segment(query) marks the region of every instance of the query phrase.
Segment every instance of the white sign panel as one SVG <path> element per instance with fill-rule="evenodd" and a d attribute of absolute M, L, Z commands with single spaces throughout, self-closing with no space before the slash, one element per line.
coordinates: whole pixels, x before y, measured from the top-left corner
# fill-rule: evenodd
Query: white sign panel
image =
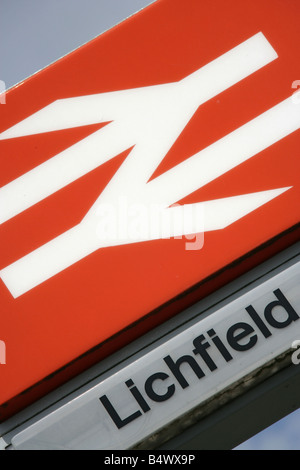
<path fill-rule="evenodd" d="M 12 442 L 14 449 L 129 449 L 199 405 L 291 348 L 293 342 L 300 338 L 300 261 L 205 318 L 201 319 L 196 323 L 104 380 L 94 387 L 47 416 L 14 437 Z"/>

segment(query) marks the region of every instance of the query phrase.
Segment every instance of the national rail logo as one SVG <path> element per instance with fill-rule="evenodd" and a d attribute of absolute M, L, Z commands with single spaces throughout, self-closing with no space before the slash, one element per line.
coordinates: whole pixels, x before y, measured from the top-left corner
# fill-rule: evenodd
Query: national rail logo
<path fill-rule="evenodd" d="M 9 183 L 0 189 L 1 212 L 0 219 L 3 223 L 41 201 L 129 148 L 134 147 L 80 223 L 0 271 L 1 278 L 15 298 L 34 288 L 97 250 L 108 247 L 221 230 L 288 191 L 292 187 L 282 187 L 191 204 L 173 205 L 178 201 L 248 160 L 298 129 L 300 125 L 300 112 L 295 103 L 297 95 L 288 98 L 160 176 L 149 181 L 157 168 L 195 113 L 201 105 L 271 62 L 277 59 L 277 54 L 261 32 L 178 82 L 110 93 L 64 99 L 56 101 L 0 134 L 0 140 L 12 139 L 102 122 L 113 122 Z M 130 230 L 131 214 L 141 213 L 138 230 Z"/>

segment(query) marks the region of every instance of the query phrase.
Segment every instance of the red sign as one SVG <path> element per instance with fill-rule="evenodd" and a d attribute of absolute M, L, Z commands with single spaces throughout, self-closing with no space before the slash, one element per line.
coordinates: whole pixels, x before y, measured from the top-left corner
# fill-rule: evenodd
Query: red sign
<path fill-rule="evenodd" d="M 299 239 L 299 186 L 300 66 L 298 57 L 300 5 L 291 0 L 283 2 L 271 0 L 201 2 L 177 0 L 159 0 L 153 5 L 10 90 L 1 109 L 0 146 L 0 265 L 1 339 L 6 345 L 6 363 L 0 364 L 2 419 L 52 388 L 273 254 Z"/>

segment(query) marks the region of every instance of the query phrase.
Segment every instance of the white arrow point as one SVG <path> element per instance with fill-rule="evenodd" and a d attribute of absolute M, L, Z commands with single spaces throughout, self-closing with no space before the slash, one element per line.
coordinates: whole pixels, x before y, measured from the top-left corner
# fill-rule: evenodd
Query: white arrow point
<path fill-rule="evenodd" d="M 209 231 L 222 229 L 227 227 L 262 206 L 269 202 L 293 187 L 286 187 L 277 189 L 226 198 L 204 202 L 204 231 Z"/>

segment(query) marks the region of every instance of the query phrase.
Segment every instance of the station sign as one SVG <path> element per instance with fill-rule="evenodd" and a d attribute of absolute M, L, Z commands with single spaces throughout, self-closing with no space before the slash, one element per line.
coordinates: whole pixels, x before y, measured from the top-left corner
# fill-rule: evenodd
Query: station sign
<path fill-rule="evenodd" d="M 0 416 L 1 420 L 55 387 L 292 243 L 299 238 L 300 194 L 299 174 L 300 68 L 298 57 L 300 4 L 291 0 L 276 2 L 269 0 L 204 2 L 177 0 L 160 0 L 124 22 L 9 90 L 1 107 L 0 134 L 0 269 L 1 339 L 6 344 L 6 364 L 1 365 Z"/>

